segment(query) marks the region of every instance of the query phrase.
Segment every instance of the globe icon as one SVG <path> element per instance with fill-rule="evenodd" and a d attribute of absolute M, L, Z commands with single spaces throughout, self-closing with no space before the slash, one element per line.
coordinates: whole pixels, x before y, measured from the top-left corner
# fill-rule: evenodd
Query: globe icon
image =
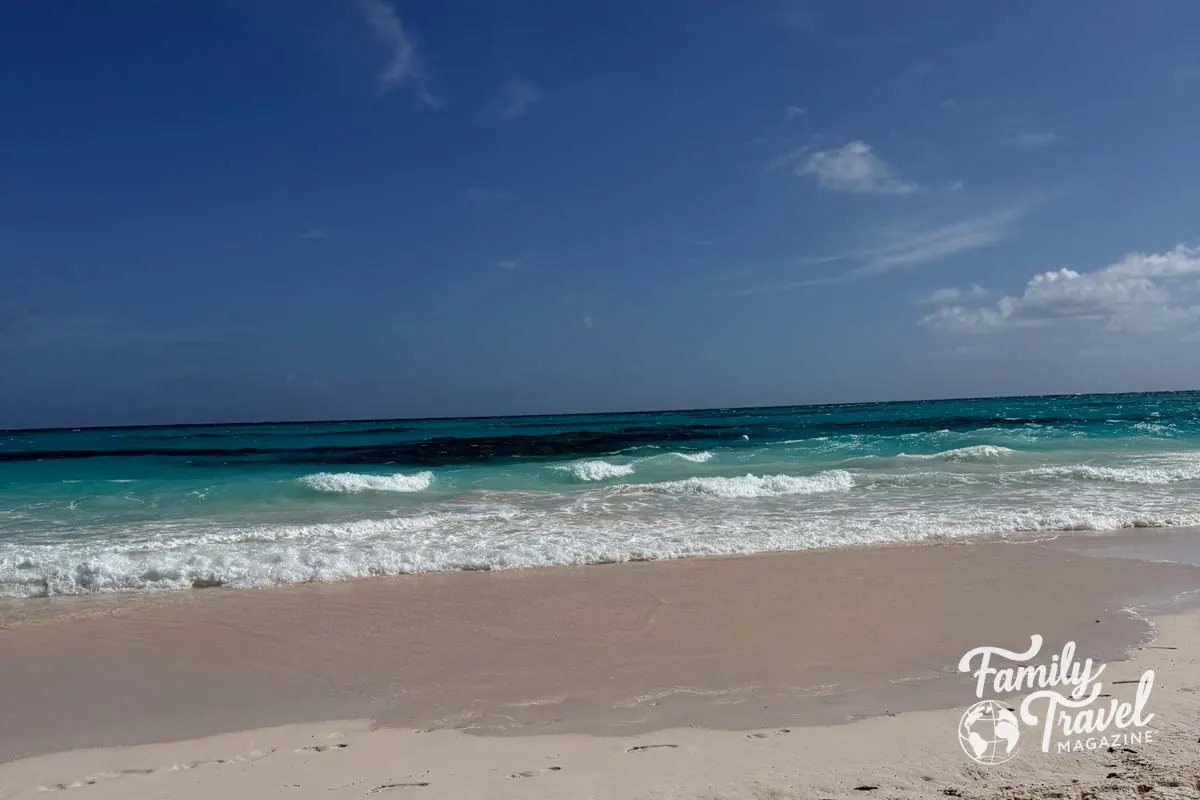
<path fill-rule="evenodd" d="M 1010 760 L 1016 755 L 1019 736 L 1019 724 L 1016 715 L 1005 706 L 993 700 L 985 700 L 972 705 L 963 715 L 959 724 L 959 739 L 964 752 L 975 761 L 987 765 L 997 765 Z"/>

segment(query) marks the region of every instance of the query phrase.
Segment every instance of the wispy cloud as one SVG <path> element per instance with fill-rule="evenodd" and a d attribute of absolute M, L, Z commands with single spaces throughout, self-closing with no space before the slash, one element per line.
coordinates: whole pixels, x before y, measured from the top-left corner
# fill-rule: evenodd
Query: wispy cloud
<path fill-rule="evenodd" d="M 1069 322 L 1092 322 L 1113 331 L 1142 332 L 1193 327 L 1200 321 L 1200 249 L 1179 245 L 1169 251 L 1157 254 L 1131 253 L 1118 262 L 1091 272 L 1079 272 L 1066 268 L 1041 273 L 1030 279 L 1019 296 L 1005 296 L 992 306 L 971 308 L 953 301 L 923 318 L 921 323 L 943 330 L 980 333 L 1015 327 L 1045 326 Z"/>
<path fill-rule="evenodd" d="M 998 243 L 1008 236 L 1014 223 L 1027 211 L 1022 205 L 942 225 L 927 227 L 893 226 L 871 236 L 862 247 L 843 253 L 798 259 L 796 263 L 801 266 L 816 266 L 846 262 L 849 268 L 836 273 L 786 283 L 743 290 L 737 294 L 749 294 L 835 284 L 879 275 L 894 270 L 940 260 Z"/>
<path fill-rule="evenodd" d="M 944 288 L 936 290 L 920 300 L 926 304 L 941 305 L 958 303 L 968 299 L 978 299 L 986 296 L 990 293 L 977 283 L 965 289 L 953 288 Z"/>
<path fill-rule="evenodd" d="M 327 229 L 321 228 L 313 228 L 302 232 L 298 237 L 303 240 L 316 240 L 329 238 L 330 233 Z"/>
<path fill-rule="evenodd" d="M 509 192 L 500 190 L 488 189 L 477 186 L 472 186 L 465 190 L 463 195 L 467 200 L 478 203 L 493 202 L 507 202 L 515 199 L 515 195 Z"/>
<path fill-rule="evenodd" d="M 915 183 L 899 180 L 892 167 L 875 154 L 871 146 L 857 139 L 838 148 L 813 153 L 797 170 L 797 174 L 812 177 L 823 187 L 836 191 L 878 195 L 910 195 L 917 192 L 918 187 Z"/>
<path fill-rule="evenodd" d="M 385 0 L 358 0 L 358 5 L 365 21 L 375 37 L 388 52 L 388 60 L 378 77 L 381 91 L 388 92 L 409 84 L 424 104 L 435 107 L 439 103 L 429 91 L 420 55 L 416 43 L 406 30 L 394 7 Z"/>
<path fill-rule="evenodd" d="M 1014 141 L 1018 146 L 1028 148 L 1036 148 L 1045 147 L 1055 143 L 1058 139 L 1056 134 L 1048 132 L 1026 132 L 1015 137 Z"/>
<path fill-rule="evenodd" d="M 791 105 L 786 108 L 784 113 L 786 121 L 790 123 L 794 119 L 807 113 L 807 108 L 794 105 Z"/>
<path fill-rule="evenodd" d="M 897 230 L 890 241 L 875 248 L 868 249 L 862 257 L 865 262 L 863 269 L 865 274 L 875 274 L 899 267 L 939 260 L 959 253 L 984 247 L 997 243 L 1005 236 L 1009 225 L 1021 214 L 1012 209 L 980 216 L 933 228 L 913 230 Z"/>
<path fill-rule="evenodd" d="M 502 269 L 510 271 L 516 269 L 520 263 L 518 259 L 505 259 L 497 262 L 497 266 Z"/>
<path fill-rule="evenodd" d="M 538 87 L 529 81 L 518 78 L 511 78 L 506 85 L 498 111 L 499 116 L 506 121 L 514 120 L 523 116 L 530 111 L 533 105 L 541 99 L 542 93 Z"/>

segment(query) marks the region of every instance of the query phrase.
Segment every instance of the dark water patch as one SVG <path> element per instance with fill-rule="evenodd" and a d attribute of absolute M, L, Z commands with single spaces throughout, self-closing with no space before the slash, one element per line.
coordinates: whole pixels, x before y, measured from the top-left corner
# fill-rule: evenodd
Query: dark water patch
<path fill-rule="evenodd" d="M 401 465 L 427 467 L 481 463 L 510 459 L 560 459 L 608 455 L 642 446 L 672 446 L 721 447 L 770 444 L 780 441 L 863 434 L 883 437 L 946 430 L 965 433 L 985 428 L 1014 429 L 1035 425 L 1062 432 L 1104 428 L 1112 423 L 1171 422 L 1147 413 L 1134 413 L 1092 420 L 1059 414 L 1039 416 L 958 415 L 903 418 L 845 416 L 841 419 L 796 419 L 790 424 L 778 416 L 755 420 L 740 416 L 723 425 L 716 421 L 679 424 L 661 416 L 641 424 L 608 428 L 561 429 L 554 432 L 502 435 L 444 435 L 409 441 L 381 441 L 331 446 L 293 447 L 248 446 L 244 447 L 122 447 L 119 442 L 107 447 L 56 449 L 0 449 L 0 462 L 62 461 L 101 458 L 165 458 L 203 466 L 240 465 L 251 463 L 346 465 Z M 347 436 L 371 431 L 326 430 L 320 434 Z M 409 432 L 398 426 L 386 426 L 386 433 Z"/>
<path fill-rule="evenodd" d="M 627 428 L 615 431 L 564 431 L 555 434 L 463 437 L 443 436 L 412 442 L 301 448 L 246 447 L 242 448 L 139 448 L 48 450 L 0 452 L 0 462 L 20 462 L 104 458 L 171 458 L 209 466 L 263 461 L 300 464 L 392 464 L 422 466 L 439 466 L 521 458 L 558 458 L 608 454 L 627 448 L 654 444 L 711 441 L 717 431 L 736 440 L 745 429 L 704 425 L 700 426 L 654 426 Z"/>
<path fill-rule="evenodd" d="M 1071 436 L 1121 437 L 1137 422 L 1164 425 L 1179 434 L 1199 433 L 1200 394 L 1163 394 L 1000 399 L 701 410 L 666 412 L 480 418 L 457 420 L 363 420 L 325 423 L 263 424 L 0 433 L 0 463 L 57 462 L 102 458 L 153 458 L 177 465 L 223 466 L 271 464 L 436 466 L 483 463 L 507 459 L 563 459 L 612 455 L 640 447 L 697 449 L 753 447 L 822 438 L 891 437 L 947 431 L 959 433 L 1034 431 L 1041 437 Z"/>

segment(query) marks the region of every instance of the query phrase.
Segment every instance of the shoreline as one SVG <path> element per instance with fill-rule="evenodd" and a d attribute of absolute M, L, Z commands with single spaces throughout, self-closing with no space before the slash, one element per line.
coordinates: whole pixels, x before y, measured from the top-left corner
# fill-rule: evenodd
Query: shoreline
<path fill-rule="evenodd" d="M 1000 766 L 982 766 L 967 759 L 956 742 L 955 729 L 961 712 L 974 698 L 966 675 L 952 706 L 858 719 L 844 724 L 806 724 L 726 730 L 672 727 L 643 733 L 600 736 L 576 733 L 475 737 L 464 730 L 385 727 L 365 718 L 332 720 L 236 731 L 207 737 L 139 745 L 57 752 L 0 764 L 0 799 L 32 798 L 67 789 L 89 798 L 171 797 L 202 800 L 216 796 L 317 798 L 407 795 L 466 798 L 551 798 L 585 796 L 603 800 L 655 797 L 687 800 L 790 800 L 794 798 L 976 798 L 980 800 L 1060 800 L 1064 798 L 1194 798 L 1200 794 L 1197 738 L 1200 734 L 1200 609 L 1192 607 L 1155 614 L 1149 626 L 1154 638 L 1128 648 L 1103 677 L 1107 692 L 1128 701 L 1139 673 L 1148 668 L 1158 672 L 1151 707 L 1156 717 L 1152 741 L 1076 752 L 1041 752 L 1023 737 L 1019 756 Z"/>
<path fill-rule="evenodd" d="M 0 629 L 0 657 L 7 679 L 0 686 L 0 713 L 14 724 L 0 738 L 0 761 L 101 746 L 125 746 L 334 719 L 369 719 L 390 729 L 458 728 L 490 738 L 554 734 L 617 735 L 703 725 L 727 730 L 833 724 L 955 705 L 966 687 L 953 667 L 961 653 L 985 640 L 1022 646 L 1035 631 L 1052 641 L 1075 638 L 1082 652 L 1116 660 L 1150 635 L 1149 622 L 1125 609 L 1167 603 L 1200 586 L 1200 566 L 1153 562 L 1125 550 L 1147 544 L 1135 534 L 1120 532 L 1034 540 L 972 540 L 622 563 L 615 565 L 423 574 L 248 590 L 184 592 L 61 603 L 50 616 Z M 1111 547 L 1101 557 L 1075 552 L 1102 539 Z M 1182 529 L 1169 536 L 1194 548 L 1197 532 Z"/>
<path fill-rule="evenodd" d="M 735 561 L 812 553 L 850 553 L 883 550 L 1004 545 L 1046 545 L 1080 554 L 1104 557 L 1105 542 L 1118 541 L 1106 556 L 1134 560 L 1200 566 L 1200 528 L 1187 525 L 1135 526 L 1110 530 L 1058 530 L 1014 531 L 967 537 L 940 537 L 911 541 L 887 540 L 827 547 L 823 546 L 793 550 L 772 550 L 749 553 L 709 553 L 596 561 L 577 564 L 542 564 L 526 566 L 449 569 L 358 576 L 328 580 L 285 582 L 263 586 L 241 587 L 218 585 L 193 587 L 185 589 L 107 591 L 0 599 L 0 632 L 31 624 L 51 624 L 72 618 L 134 613 L 162 604 L 191 602 L 201 595 L 229 595 L 262 596 L 281 591 L 303 591 L 307 587 L 368 585 L 381 582 L 417 580 L 454 575 L 509 573 L 529 574 L 658 563 Z M 1176 546 L 1166 550 L 1161 543 L 1134 541 L 1140 531 L 1153 531 L 1155 537 L 1171 537 Z"/>

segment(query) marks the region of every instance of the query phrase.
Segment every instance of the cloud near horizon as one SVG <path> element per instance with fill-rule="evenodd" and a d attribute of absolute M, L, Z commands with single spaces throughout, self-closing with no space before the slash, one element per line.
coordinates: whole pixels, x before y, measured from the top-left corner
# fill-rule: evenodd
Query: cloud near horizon
<path fill-rule="evenodd" d="M 1004 296 L 994 306 L 970 308 L 952 301 L 922 319 L 920 323 L 944 331 L 981 333 L 1016 327 L 1048 326 L 1063 323 L 1094 323 L 1112 331 L 1153 332 L 1190 327 L 1200 321 L 1200 249 L 1179 245 L 1171 250 L 1159 254 L 1131 253 L 1118 262 L 1092 272 L 1081 273 L 1067 268 L 1041 273 L 1029 279 L 1021 296 Z"/>

